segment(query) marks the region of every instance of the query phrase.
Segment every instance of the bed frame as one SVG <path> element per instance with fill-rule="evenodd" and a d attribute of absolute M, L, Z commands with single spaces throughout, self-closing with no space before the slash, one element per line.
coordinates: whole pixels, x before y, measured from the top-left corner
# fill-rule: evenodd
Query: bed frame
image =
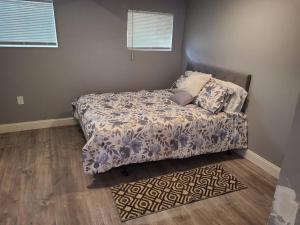
<path fill-rule="evenodd" d="M 231 82 L 238 85 L 242 87 L 248 92 L 249 92 L 251 80 L 251 75 L 249 74 L 245 74 L 228 70 L 220 68 L 214 66 L 206 65 L 198 63 L 193 63 L 189 62 L 187 65 L 186 70 L 198 71 L 201 72 L 205 73 L 212 74 L 212 76 L 218 79 Z M 249 98 L 248 96 L 243 106 L 242 111 L 243 112 L 245 113 L 249 102 Z"/>

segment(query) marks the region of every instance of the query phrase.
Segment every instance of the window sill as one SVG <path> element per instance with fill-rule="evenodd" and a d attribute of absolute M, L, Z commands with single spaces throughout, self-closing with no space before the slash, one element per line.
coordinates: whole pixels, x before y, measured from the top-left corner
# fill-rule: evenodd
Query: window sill
<path fill-rule="evenodd" d="M 146 52 L 144 51 L 151 52 L 172 52 L 172 49 L 140 49 L 132 48 L 128 48 L 129 51 L 142 51 Z"/>

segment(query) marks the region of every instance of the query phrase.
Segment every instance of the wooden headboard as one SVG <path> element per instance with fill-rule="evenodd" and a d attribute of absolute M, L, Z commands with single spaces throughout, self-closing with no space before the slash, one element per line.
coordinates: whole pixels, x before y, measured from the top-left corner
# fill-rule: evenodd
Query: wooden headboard
<path fill-rule="evenodd" d="M 212 76 L 218 79 L 231 82 L 243 87 L 248 93 L 249 91 L 251 80 L 251 75 L 249 74 L 245 74 L 232 71 L 212 66 L 201 64 L 188 63 L 186 70 L 197 71 L 205 73 L 212 74 Z M 249 97 L 248 97 L 242 109 L 242 112 L 246 112 L 249 100 Z"/>

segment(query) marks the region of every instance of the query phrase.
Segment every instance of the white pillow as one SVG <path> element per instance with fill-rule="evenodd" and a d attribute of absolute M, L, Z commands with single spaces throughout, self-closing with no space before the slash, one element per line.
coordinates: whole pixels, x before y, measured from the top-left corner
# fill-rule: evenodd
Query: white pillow
<path fill-rule="evenodd" d="M 180 87 L 182 82 L 188 78 L 188 77 L 192 75 L 196 75 L 207 76 L 212 77 L 212 75 L 211 74 L 207 74 L 199 72 L 190 71 L 186 71 L 184 75 L 182 75 L 172 84 L 171 88 L 178 88 Z"/>
<path fill-rule="evenodd" d="M 177 85 L 178 89 L 186 91 L 194 97 L 196 97 L 199 93 L 200 91 L 211 78 L 211 75 L 202 75 L 200 76 L 194 73 L 189 76 L 182 82 Z"/>
<path fill-rule="evenodd" d="M 219 84 L 232 90 L 233 94 L 231 96 L 229 101 L 224 107 L 223 111 L 226 112 L 241 112 L 243 106 L 248 94 L 246 90 L 243 88 L 231 82 L 224 81 L 217 79 L 214 80 Z"/>
<path fill-rule="evenodd" d="M 183 76 L 187 77 L 190 76 L 193 72 L 194 71 L 185 71 L 185 75 Z"/>
<path fill-rule="evenodd" d="M 211 74 L 201 73 L 203 72 L 191 71 L 186 71 L 185 74 L 186 77 L 188 77 L 192 75 L 196 75 L 207 76 L 212 77 L 212 75 Z"/>

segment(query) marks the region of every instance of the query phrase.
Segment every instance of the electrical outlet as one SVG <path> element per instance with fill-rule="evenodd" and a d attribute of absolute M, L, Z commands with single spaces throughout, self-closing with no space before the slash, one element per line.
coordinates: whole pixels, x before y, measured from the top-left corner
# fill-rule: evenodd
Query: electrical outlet
<path fill-rule="evenodd" d="M 17 102 L 19 105 L 23 105 L 24 104 L 24 100 L 23 96 L 17 96 Z"/>

